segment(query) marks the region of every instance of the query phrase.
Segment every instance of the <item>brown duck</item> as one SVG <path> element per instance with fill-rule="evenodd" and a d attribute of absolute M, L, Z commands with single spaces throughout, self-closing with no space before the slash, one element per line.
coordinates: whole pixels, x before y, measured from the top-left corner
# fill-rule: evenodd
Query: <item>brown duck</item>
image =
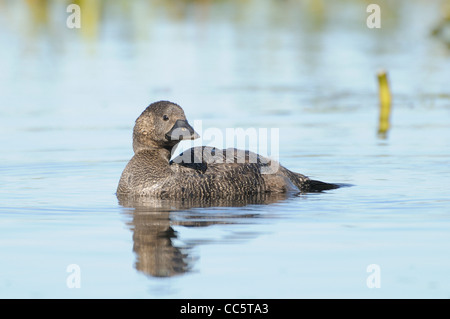
<path fill-rule="evenodd" d="M 214 199 L 273 193 L 281 193 L 294 192 L 298 193 L 315 192 L 338 188 L 338 185 L 312 180 L 301 174 L 290 171 L 276 162 L 252 152 L 238 150 L 233 148 L 222 150 L 211 147 L 194 147 L 170 161 L 171 151 L 182 140 L 197 139 L 199 136 L 189 124 L 181 107 L 174 103 L 167 101 L 159 101 L 148 106 L 137 119 L 133 131 L 133 149 L 135 154 L 125 168 L 120 179 L 117 191 L 117 196 L 143 196 L 166 199 L 209 198 Z"/>

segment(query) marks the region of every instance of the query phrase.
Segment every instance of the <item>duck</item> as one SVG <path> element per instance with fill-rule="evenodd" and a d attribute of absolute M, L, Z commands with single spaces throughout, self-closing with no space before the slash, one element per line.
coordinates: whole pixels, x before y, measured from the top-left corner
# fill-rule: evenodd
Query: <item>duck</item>
<path fill-rule="evenodd" d="M 145 197 L 163 199 L 214 199 L 251 196 L 268 194 L 321 192 L 327 190 L 339 188 L 340 185 L 313 180 L 302 174 L 291 171 L 274 160 L 249 151 L 232 148 L 222 150 L 209 146 L 197 146 L 183 152 L 171 160 L 172 152 L 182 140 L 193 140 L 200 137 L 187 120 L 183 109 L 178 104 L 165 100 L 152 103 L 144 110 L 136 120 L 133 130 L 133 147 L 134 155 L 129 161 L 121 175 L 116 192 L 117 196 Z"/>

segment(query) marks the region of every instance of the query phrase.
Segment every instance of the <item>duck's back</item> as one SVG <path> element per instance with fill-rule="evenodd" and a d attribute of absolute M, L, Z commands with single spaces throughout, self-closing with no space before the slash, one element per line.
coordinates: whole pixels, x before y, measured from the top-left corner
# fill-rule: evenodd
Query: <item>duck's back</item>
<path fill-rule="evenodd" d="M 161 198 L 225 198 L 237 195 L 251 195 L 265 193 L 283 193 L 291 191 L 296 192 L 320 191 L 337 187 L 336 185 L 314 181 L 301 174 L 290 171 L 276 162 L 252 152 L 231 148 L 224 150 L 220 150 L 210 147 L 195 147 L 184 152 L 170 162 L 162 163 L 159 156 L 148 152 L 141 152 L 132 158 L 125 169 L 119 183 L 118 194 L 128 195 L 149 196 Z"/>
<path fill-rule="evenodd" d="M 185 180 L 180 184 L 185 184 L 197 197 L 197 192 L 204 194 L 211 194 L 215 196 L 239 194 L 253 194 L 269 192 L 276 193 L 282 193 L 290 190 L 295 191 L 302 190 L 297 186 L 309 179 L 305 176 L 288 171 L 277 162 L 252 152 L 229 148 L 225 150 L 221 150 L 211 147 L 203 147 L 192 148 L 184 152 L 171 161 L 171 167 L 175 173 Z M 294 181 L 289 177 L 289 173 L 293 174 Z"/>

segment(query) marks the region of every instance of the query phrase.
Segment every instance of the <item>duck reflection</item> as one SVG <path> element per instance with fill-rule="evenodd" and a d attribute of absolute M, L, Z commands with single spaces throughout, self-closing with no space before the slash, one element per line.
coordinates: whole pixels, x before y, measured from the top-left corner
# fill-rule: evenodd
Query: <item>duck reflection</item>
<path fill-rule="evenodd" d="M 243 207 L 249 205 L 269 204 L 284 200 L 289 195 L 283 194 L 259 194 L 254 196 L 223 198 L 218 200 L 206 199 L 167 200 L 118 196 L 119 204 L 126 208 L 132 208 L 125 211 L 131 218 L 128 224 L 133 233 L 133 250 L 136 254 L 135 268 L 139 271 L 154 277 L 169 277 L 182 274 L 191 270 L 194 258 L 190 254 L 194 245 L 175 244 L 178 235 L 172 226 L 199 227 L 204 227 L 217 224 L 231 224 L 242 223 L 242 219 L 248 221 L 260 215 L 256 210 L 222 210 L 215 212 L 198 210 L 194 208 L 223 207 Z"/>

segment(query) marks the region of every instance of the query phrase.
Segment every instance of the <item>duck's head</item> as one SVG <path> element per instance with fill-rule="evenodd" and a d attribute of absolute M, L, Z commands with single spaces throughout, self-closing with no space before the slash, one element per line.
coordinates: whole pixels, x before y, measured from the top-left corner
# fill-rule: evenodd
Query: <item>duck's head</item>
<path fill-rule="evenodd" d="M 189 124 L 185 116 L 183 109 L 177 104 L 167 101 L 161 101 L 150 104 L 137 119 L 133 131 L 133 147 L 135 154 L 141 150 L 162 148 L 170 150 L 182 140 L 192 140 L 200 137 Z"/>

